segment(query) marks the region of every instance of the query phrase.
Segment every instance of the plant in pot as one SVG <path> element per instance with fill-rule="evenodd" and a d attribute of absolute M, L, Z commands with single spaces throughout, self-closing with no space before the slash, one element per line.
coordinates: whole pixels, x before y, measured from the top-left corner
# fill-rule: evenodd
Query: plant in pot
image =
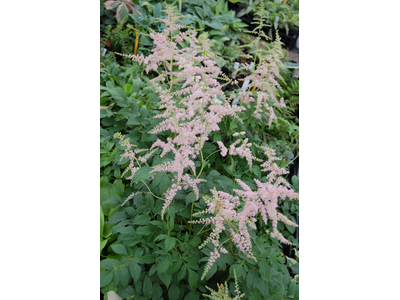
<path fill-rule="evenodd" d="M 269 37 L 273 39 L 276 31 L 278 31 L 283 43 L 290 49 L 294 48 L 299 32 L 299 18 L 298 1 L 293 1 L 293 3 L 287 1 L 276 0 L 272 1 L 266 1 L 262 3 L 263 9 L 256 12 L 255 14 L 260 15 L 262 14 L 267 20 L 267 25 L 271 26 L 267 33 L 268 33 Z"/>

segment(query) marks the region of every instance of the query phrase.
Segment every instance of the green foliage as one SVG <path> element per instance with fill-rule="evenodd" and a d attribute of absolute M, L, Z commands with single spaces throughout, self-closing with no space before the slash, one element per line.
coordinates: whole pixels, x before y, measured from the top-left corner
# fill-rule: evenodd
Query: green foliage
<path fill-rule="evenodd" d="M 183 22 L 186 26 L 190 24 L 201 30 L 206 30 L 210 39 L 221 42 L 234 41 L 239 42 L 237 37 L 245 34 L 241 31 L 248 25 L 240 21 L 240 19 L 235 16 L 235 12 L 228 9 L 228 1 L 222 0 L 215 1 L 209 0 L 204 1 L 202 0 L 186 0 L 185 5 L 182 12 L 186 17 Z"/>
<path fill-rule="evenodd" d="M 272 1 L 263 1 L 262 3 L 264 6 L 265 10 L 255 12 L 256 15 L 263 15 L 267 19 L 267 24 L 276 30 L 280 29 L 284 29 L 288 35 L 290 29 L 299 28 L 299 1 L 297 0 L 287 1 L 284 5 L 282 0 L 274 0 Z M 270 36 L 272 38 L 271 33 Z"/>

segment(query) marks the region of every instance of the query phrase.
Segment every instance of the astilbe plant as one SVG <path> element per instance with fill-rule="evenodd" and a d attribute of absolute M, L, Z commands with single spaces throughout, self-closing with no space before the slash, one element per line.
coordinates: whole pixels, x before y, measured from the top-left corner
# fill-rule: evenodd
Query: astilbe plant
<path fill-rule="evenodd" d="M 116 135 L 126 148 L 124 156 L 131 159 L 127 171 L 131 171 L 130 179 L 157 149 L 163 149 L 159 157 L 164 157 L 168 153 L 173 153 L 173 159 L 152 167 L 152 174 L 167 172 L 174 176 L 172 184 L 163 195 L 164 203 L 161 212 L 161 218 L 179 190 L 191 188 L 193 192 L 193 198 L 190 223 L 210 224 L 213 228 L 212 234 L 202 243 L 201 248 L 211 241 L 214 247 L 203 273 L 202 279 L 216 260 L 228 250 L 222 246 L 229 240 L 249 258 L 257 260 L 252 251 L 252 242 L 249 230 L 256 230 L 258 214 L 266 225 L 270 221 L 273 229 L 270 235 L 283 243 L 290 243 L 278 230 L 278 221 L 291 226 L 298 226 L 277 210 L 279 200 L 298 199 L 298 194 L 293 191 L 290 185 L 282 176 L 287 173 L 285 169 L 278 167 L 274 150 L 266 146 L 257 146 L 267 158 L 263 161 L 254 156 L 247 138 L 243 138 L 246 132 L 238 132 L 234 134 L 235 141 L 229 145 L 221 141 L 217 142 L 221 156 L 237 155 L 247 160 L 250 169 L 255 161 L 261 165 L 261 170 L 267 174 L 263 179 L 254 179 L 257 189 L 253 190 L 240 179 L 235 180 L 242 189 L 233 189 L 234 196 L 225 191 L 210 190 L 210 196 L 203 197 L 208 207 L 201 212 L 193 215 L 193 203 L 199 196 L 199 184 L 205 180 L 200 177 L 205 165 L 203 148 L 211 133 L 220 130 L 219 123 L 228 116 L 241 123 L 241 113 L 251 108 L 242 104 L 256 102 L 252 115 L 257 118 L 262 114 L 267 114 L 271 123 L 275 116 L 272 105 L 284 107 L 284 102 L 275 98 L 276 90 L 279 86 L 274 77 L 279 76 L 278 61 L 278 53 L 273 53 L 259 60 L 257 67 L 248 78 L 252 80 L 251 86 L 259 89 L 254 97 L 249 92 L 240 94 L 241 105 L 230 105 L 232 98 L 226 97 L 222 90 L 221 79 L 231 83 L 221 72 L 216 79 L 215 74 L 219 71 L 210 48 L 209 40 L 196 38 L 198 32 L 179 24 L 180 17 L 170 5 L 166 10 L 168 17 L 160 20 L 167 26 L 162 33 L 150 33 L 155 46 L 150 56 L 128 55 L 132 60 L 146 65 L 146 72 L 158 73 L 151 81 L 161 99 L 159 108 L 162 112 L 154 117 L 161 119 L 160 123 L 149 132 L 155 134 L 170 131 L 171 136 L 163 140 L 158 138 L 143 157 L 144 150 L 136 150 L 120 135 Z M 221 243 L 220 236 L 225 230 L 230 237 Z M 212 214 L 194 221 L 191 216 Z M 200 160 L 200 171 L 196 170 L 195 160 Z"/>

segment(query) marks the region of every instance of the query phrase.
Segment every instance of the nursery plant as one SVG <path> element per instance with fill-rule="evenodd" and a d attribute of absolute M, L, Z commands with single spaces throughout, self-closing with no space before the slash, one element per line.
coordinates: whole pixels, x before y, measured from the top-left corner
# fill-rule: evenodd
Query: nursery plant
<path fill-rule="evenodd" d="M 228 299 L 228 291 L 237 296 L 233 299 L 298 299 L 298 259 L 283 254 L 282 243 L 299 247 L 294 235 L 296 228 L 295 217 L 298 213 L 299 190 L 283 177 L 288 174 L 287 167 L 278 164 L 281 160 L 273 149 L 259 137 L 259 129 L 252 119 L 271 125 L 277 118 L 274 109 L 285 107 L 284 98 L 279 99 L 279 85 L 275 78 L 280 78 L 279 70 L 281 66 L 279 42 L 269 53 L 258 50 L 253 71 L 245 80 L 252 81 L 247 90 L 242 90 L 236 82 L 224 75 L 217 66 L 216 56 L 211 50 L 211 41 L 192 28 L 182 25 L 181 17 L 172 6 L 166 5 L 167 17 L 158 20 L 166 25 L 164 31 L 149 33 L 155 47 L 149 55 L 123 55 L 133 61 L 131 74 L 139 74 L 142 67 L 149 79 L 156 104 L 147 105 L 147 95 L 140 97 L 141 86 L 133 96 L 134 76 L 121 73 L 112 66 L 102 76 L 105 85 L 102 105 L 116 104 L 104 110 L 102 124 L 107 132 L 102 143 L 103 155 L 109 155 L 112 159 L 119 150 L 118 159 L 115 163 L 127 168 L 111 168 L 101 178 L 101 241 L 100 283 L 103 294 L 113 289 L 121 297 L 129 299 L 199 299 L 203 297 L 215 299 Z M 132 115 L 131 128 L 125 119 L 113 120 L 113 114 Z M 227 96 L 222 89 L 229 84 L 237 85 L 238 89 Z M 235 97 L 239 99 L 238 104 L 231 104 Z M 230 282 L 222 288 L 219 283 Z"/>
<path fill-rule="evenodd" d="M 222 0 L 215 1 L 211 0 L 186 0 L 182 13 L 186 16 L 183 20 L 183 24 L 187 25 L 191 24 L 199 29 L 207 31 L 210 39 L 222 42 L 234 41 L 239 42 L 237 38 L 238 36 L 243 35 L 242 29 L 248 26 L 239 19 L 235 16 L 235 12 L 228 9 L 228 1 Z"/>
<path fill-rule="evenodd" d="M 104 2 L 104 6 L 106 10 L 115 10 L 116 22 L 121 22 L 130 12 L 135 13 L 139 15 L 141 15 L 142 14 L 138 11 L 134 2 L 130 0 L 108 0 Z"/>
<path fill-rule="evenodd" d="M 254 12 L 256 16 L 257 15 L 263 14 L 266 18 L 268 26 L 269 24 L 275 31 L 279 29 L 283 29 L 288 36 L 289 30 L 298 29 L 299 25 L 299 12 L 298 1 L 294 1 L 291 4 L 291 1 L 274 0 L 272 1 L 263 1 L 262 4 L 266 10 Z M 270 33 L 270 37 L 274 36 Z"/>

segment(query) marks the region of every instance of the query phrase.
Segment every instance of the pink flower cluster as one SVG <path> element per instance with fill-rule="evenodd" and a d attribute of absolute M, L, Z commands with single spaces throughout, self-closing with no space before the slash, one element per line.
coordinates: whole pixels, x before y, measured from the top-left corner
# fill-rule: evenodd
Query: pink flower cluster
<path fill-rule="evenodd" d="M 154 71 L 160 74 L 151 80 L 161 100 L 159 108 L 162 112 L 154 117 L 163 120 L 149 132 L 155 134 L 170 130 L 173 136 L 164 141 L 159 139 L 152 145 L 151 149 L 162 148 L 161 157 L 170 152 L 174 153 L 174 161 L 153 167 L 153 173 L 164 172 L 176 173 L 174 186 L 169 188 L 164 195 L 167 200 L 164 205 L 162 214 L 170 203 L 178 190 L 178 186 L 192 187 L 198 199 L 198 191 L 197 184 L 201 181 L 196 173 L 194 160 L 201 155 L 201 151 L 211 132 L 220 130 L 218 124 L 227 115 L 237 118 L 237 113 L 245 109 L 237 106 L 232 107 L 222 90 L 221 85 L 214 77 L 215 73 L 220 71 L 212 57 L 216 56 L 210 51 L 210 42 L 206 39 L 196 39 L 197 32 L 191 29 L 175 32 L 185 27 L 175 23 L 179 18 L 172 8 L 168 6 L 167 10 L 168 18 L 159 20 L 165 23 L 166 29 L 161 33 L 154 32 L 149 35 L 153 40 L 155 47 L 149 57 L 132 56 L 133 60 L 146 65 L 146 72 Z M 250 158 L 245 149 L 239 148 L 235 151 L 240 155 Z M 189 47 L 182 47 L 178 45 L 187 40 Z M 222 147 L 222 154 L 226 155 L 227 150 Z M 191 174 L 184 175 L 186 170 L 190 170 Z"/>
<path fill-rule="evenodd" d="M 130 143 L 128 137 L 126 140 L 125 136 L 118 132 L 116 133 L 115 133 L 113 137 L 120 139 L 119 144 L 124 147 L 125 147 L 124 153 L 121 155 L 121 159 L 125 158 L 129 158 L 130 163 L 128 166 L 121 175 L 122 178 L 127 172 L 131 171 L 131 175 L 126 178 L 131 181 L 136 172 L 140 169 L 141 165 L 140 163 L 145 163 L 151 156 L 154 152 L 153 150 L 149 152 L 143 156 L 139 156 L 140 153 L 146 152 L 149 150 L 147 149 L 138 149 L 132 150 L 132 148 L 138 147 L 135 145 Z"/>
<path fill-rule="evenodd" d="M 273 49 L 269 55 L 262 56 L 262 61 L 251 74 L 244 79 L 251 82 L 246 93 L 241 93 L 238 98 L 244 104 L 249 106 L 251 102 L 255 102 L 255 107 L 253 113 L 253 118 L 261 119 L 261 114 L 264 113 L 269 117 L 268 125 L 271 125 L 273 120 L 277 118 L 272 107 L 286 107 L 283 98 L 277 99 L 276 94 L 281 88 L 275 78 L 279 78 L 283 80 L 282 76 L 280 74 L 279 67 L 283 67 L 283 64 L 279 58 L 279 56 L 282 52 L 279 43 L 275 43 Z M 253 88 L 257 88 L 254 95 L 249 91 L 253 91 Z M 244 67 L 250 70 L 250 66 L 246 66 Z"/>
<path fill-rule="evenodd" d="M 252 248 L 251 237 L 249 233 L 249 228 L 256 230 L 256 217 L 259 213 L 266 226 L 271 220 L 272 229 L 271 237 L 276 238 L 281 242 L 287 244 L 292 244 L 277 230 L 278 222 L 279 221 L 288 225 L 297 227 L 298 225 L 291 221 L 281 213 L 277 211 L 279 200 L 283 201 L 287 199 L 298 199 L 299 195 L 292 189 L 287 181 L 279 176 L 287 172 L 284 168 L 279 168 L 273 161 L 277 160 L 274 150 L 265 146 L 261 146 L 268 159 L 262 165 L 264 171 L 269 172 L 266 183 L 254 178 L 258 190 L 254 191 L 245 183 L 239 179 L 235 180 L 242 189 L 233 189 L 237 197 L 221 191 L 211 190 L 212 198 L 204 197 L 206 203 L 208 208 L 196 214 L 212 214 L 212 216 L 194 221 L 192 223 L 205 224 L 213 224 L 213 229 L 208 238 L 198 247 L 203 248 L 208 242 L 212 242 L 215 248 L 207 264 L 206 273 L 219 255 L 222 244 L 220 244 L 220 236 L 223 231 L 228 230 L 231 239 L 238 249 L 249 257 L 257 261 L 252 252 Z"/>

